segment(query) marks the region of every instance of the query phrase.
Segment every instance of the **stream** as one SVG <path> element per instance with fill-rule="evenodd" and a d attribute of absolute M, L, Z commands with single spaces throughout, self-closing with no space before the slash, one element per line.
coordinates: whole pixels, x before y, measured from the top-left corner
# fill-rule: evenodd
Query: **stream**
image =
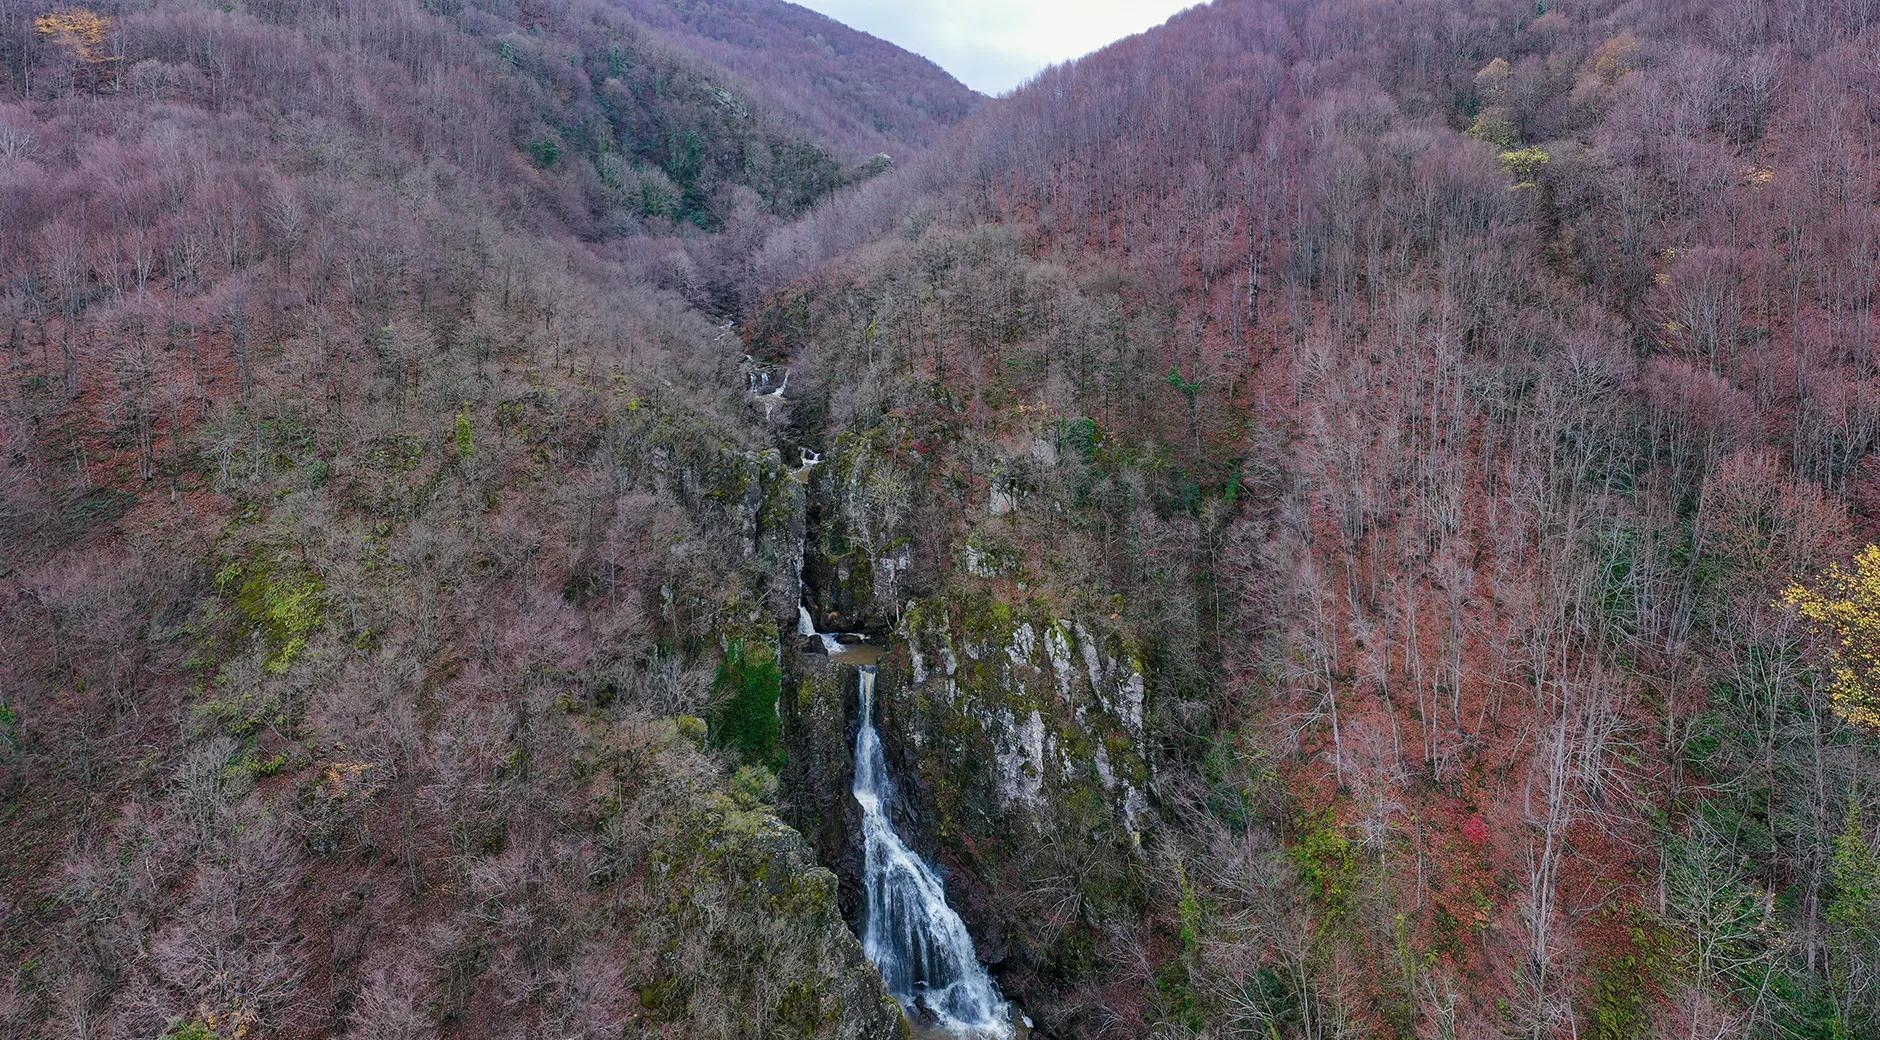
<path fill-rule="evenodd" d="M 817 631 L 807 604 L 799 604 L 798 635 L 817 638 L 833 663 L 853 666 L 858 677 L 860 718 L 855 741 L 852 793 L 862 813 L 863 864 L 860 938 L 866 955 L 878 968 L 889 990 L 907 1013 L 917 1036 L 963 1040 L 1018 1040 L 1028 1034 L 1030 1023 L 1006 1001 L 977 958 L 973 940 L 964 922 L 947 903 L 944 884 L 937 872 L 902 839 L 889 815 L 894 789 L 873 715 L 878 664 L 885 648 L 858 635 L 840 636 Z"/>

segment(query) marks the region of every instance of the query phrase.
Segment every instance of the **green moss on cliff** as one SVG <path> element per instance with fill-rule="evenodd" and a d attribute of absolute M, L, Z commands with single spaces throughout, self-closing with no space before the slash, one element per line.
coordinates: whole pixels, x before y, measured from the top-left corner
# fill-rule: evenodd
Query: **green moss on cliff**
<path fill-rule="evenodd" d="M 802 838 L 763 807 L 753 807 L 749 798 L 710 793 L 673 810 L 668 834 L 651 851 L 654 882 L 661 890 L 667 929 L 657 936 L 660 968 L 656 976 L 634 980 L 649 1018 L 655 1023 L 688 1023 L 713 1035 L 770 1039 L 905 1035 L 904 1018 L 866 962 L 838 912 L 836 875 L 814 863 Z M 727 992 L 757 996 L 756 1005 L 727 1003 Z"/>
<path fill-rule="evenodd" d="M 1134 683 L 1137 649 L 1114 633 L 1064 620 L 1050 602 L 1015 597 L 991 582 L 958 581 L 939 596 L 910 603 L 901 628 L 925 678 L 883 699 L 890 742 L 907 746 L 921 775 L 926 827 L 953 861 L 983 880 L 992 891 L 990 917 L 971 922 L 997 931 L 1011 948 L 1011 963 L 1046 987 L 1071 986 L 1111 968 L 1105 929 L 1140 918 L 1151 909 L 1150 886 L 1135 837 L 1149 776 L 1148 764 L 1122 703 L 1124 688 Z M 1074 890 L 1046 896 L 1009 882 L 1016 877 L 1075 877 Z M 1156 996 L 1182 1005 L 1180 992 Z M 1059 923 L 1041 924 L 1054 913 Z"/>
<path fill-rule="evenodd" d="M 778 768 L 782 765 L 780 702 L 782 679 L 775 645 L 740 641 L 731 643 L 717 673 L 715 687 L 720 705 L 712 724 L 712 739 L 718 745 L 735 751 L 744 762 Z"/>

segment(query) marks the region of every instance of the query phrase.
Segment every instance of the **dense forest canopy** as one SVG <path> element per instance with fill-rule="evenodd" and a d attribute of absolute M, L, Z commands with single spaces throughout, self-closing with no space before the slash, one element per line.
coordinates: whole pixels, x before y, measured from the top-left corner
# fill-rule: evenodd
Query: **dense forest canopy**
<path fill-rule="evenodd" d="M 1218 0 L 985 102 L 922 60 L 783 3 L 572 0 L 123 0 L 0 7 L 0 947 L 0 1020 L 9 1034 L 88 1037 L 897 1037 L 907 1024 L 857 942 L 858 816 L 849 793 L 857 682 L 814 632 L 866 632 L 885 647 L 874 697 L 899 823 L 934 863 L 998 985 L 1047 1037 L 1863 1039 L 1880 1035 L 1880 246 L 1880 4 L 1872 0 Z"/>

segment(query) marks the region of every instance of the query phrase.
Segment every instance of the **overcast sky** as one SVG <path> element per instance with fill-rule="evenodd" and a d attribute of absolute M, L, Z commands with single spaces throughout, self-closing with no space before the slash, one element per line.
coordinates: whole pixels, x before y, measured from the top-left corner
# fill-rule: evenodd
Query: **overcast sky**
<path fill-rule="evenodd" d="M 796 2 L 929 58 L 971 87 L 988 94 L 1004 93 L 1046 66 L 1089 53 L 1117 39 L 1157 25 L 1199 0 L 794 0 Z"/>

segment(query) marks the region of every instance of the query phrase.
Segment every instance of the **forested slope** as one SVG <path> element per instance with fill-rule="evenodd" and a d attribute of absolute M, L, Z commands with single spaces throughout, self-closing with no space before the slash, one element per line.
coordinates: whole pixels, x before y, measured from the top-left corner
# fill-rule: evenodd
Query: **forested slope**
<path fill-rule="evenodd" d="M 26 1036 L 899 1036 L 907 1027 L 856 943 L 855 680 L 799 624 L 883 642 L 875 705 L 900 828 L 935 862 L 1000 985 L 1049 1037 L 1870 1037 L 1880 1034 L 1880 773 L 1875 700 L 1880 567 L 1880 409 L 1874 309 L 1880 241 L 1880 8 L 1872 1 L 1218 0 L 980 106 L 927 65 L 781 5 L 127 0 L 81 8 L 0 7 L 0 876 L 0 1028 Z M 930 150 L 870 164 L 877 138 Z"/>
<path fill-rule="evenodd" d="M 669 43 L 606 2 L 132 2 L 76 7 L 0 4 L 0 923 L 0 1032 L 8 1036 L 699 1036 L 896 1036 L 904 1025 L 838 911 L 835 879 L 773 814 L 774 779 L 761 767 L 731 775 L 721 662 L 746 631 L 775 631 L 761 607 L 773 566 L 758 519 L 792 479 L 749 415 L 725 314 L 747 243 L 875 167 L 849 141 L 820 138 L 727 70 Z"/>
<path fill-rule="evenodd" d="M 796 367 L 797 420 L 836 447 L 842 537 L 826 538 L 831 606 L 896 625 L 908 647 L 886 737 L 920 773 L 935 842 L 1002 981 L 1052 1035 L 1855 1037 L 1880 1031 L 1877 758 L 1869 652 L 1876 574 L 1848 561 L 1875 533 L 1878 26 L 1874 4 L 1221 1 L 1041 78 L 973 118 L 936 153 L 778 232 L 759 260 L 771 297 L 750 337 Z M 1139 729 L 1131 707 L 1132 666 L 1148 691 Z M 872 570 L 873 605 L 842 580 Z"/>
<path fill-rule="evenodd" d="M 674 42 L 762 85 L 769 100 L 823 137 L 859 149 L 899 156 L 929 146 L 978 105 L 981 98 L 925 59 L 797 5 L 766 0 L 624 0 L 637 19 Z"/>

